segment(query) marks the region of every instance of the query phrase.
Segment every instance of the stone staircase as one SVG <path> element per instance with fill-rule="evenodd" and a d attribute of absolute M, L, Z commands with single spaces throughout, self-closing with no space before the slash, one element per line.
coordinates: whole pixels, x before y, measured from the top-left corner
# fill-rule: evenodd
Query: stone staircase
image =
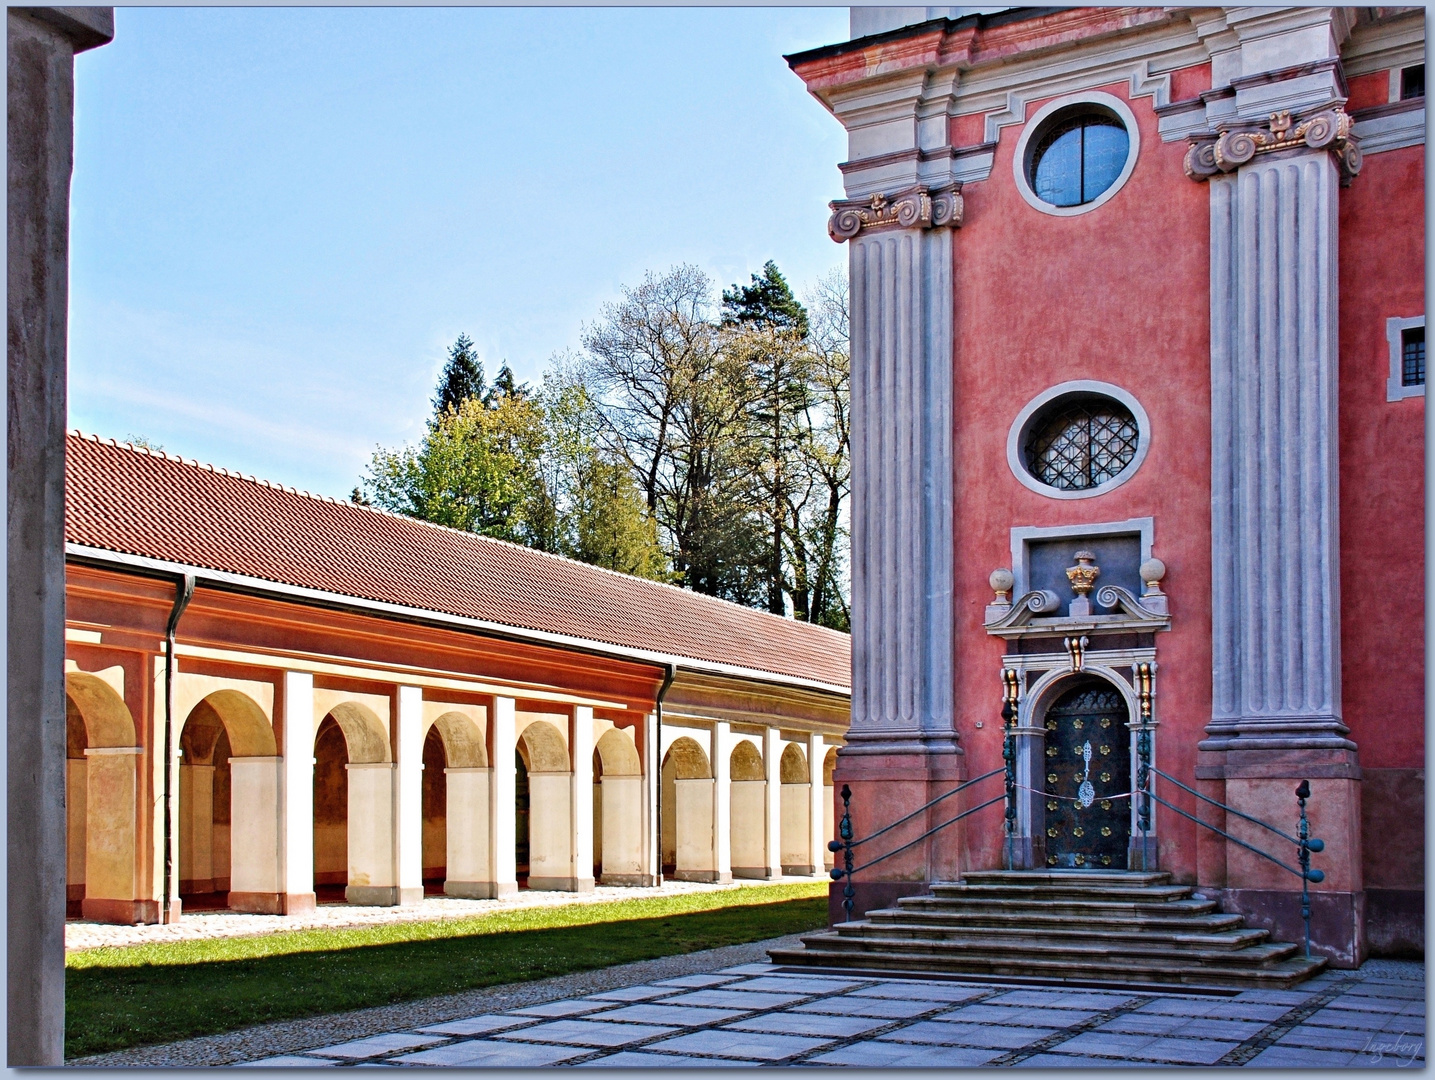
<path fill-rule="evenodd" d="M 931 895 L 900 898 L 895 908 L 868 911 L 866 918 L 802 937 L 803 947 L 769 951 L 774 963 L 797 966 L 1035 978 L 1046 980 L 1282 989 L 1297 984 L 1326 966 L 1324 957 L 1305 958 L 1299 945 L 1269 941 L 1268 931 L 1247 928 L 1241 915 L 1221 914 L 1216 901 L 1193 898 L 1193 887 L 1172 884 L 1168 873 L 1076 871 L 972 872 L 956 883 L 933 883 Z"/>

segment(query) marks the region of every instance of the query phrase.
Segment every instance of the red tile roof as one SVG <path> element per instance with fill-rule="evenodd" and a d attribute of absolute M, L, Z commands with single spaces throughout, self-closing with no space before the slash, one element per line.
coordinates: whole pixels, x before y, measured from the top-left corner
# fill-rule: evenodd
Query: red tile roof
<path fill-rule="evenodd" d="M 178 457 L 72 432 L 67 441 L 66 542 L 356 598 L 409 607 L 631 649 L 750 669 L 792 680 L 850 687 L 850 639 L 848 635 L 500 541 L 306 493 Z"/>

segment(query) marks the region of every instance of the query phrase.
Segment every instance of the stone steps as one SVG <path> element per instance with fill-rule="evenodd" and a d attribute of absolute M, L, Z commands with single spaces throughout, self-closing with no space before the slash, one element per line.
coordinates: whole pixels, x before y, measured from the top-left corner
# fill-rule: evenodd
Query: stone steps
<path fill-rule="evenodd" d="M 1192 887 L 1171 884 L 1168 874 L 1076 871 L 971 873 L 961 882 L 934 883 L 931 895 L 901 898 L 895 907 L 868 912 L 866 918 L 802 937 L 803 947 L 771 951 L 774 962 L 804 966 L 1129 983 L 1279 988 L 1295 985 L 1324 967 L 1325 959 L 1300 957 L 1297 945 L 1269 941 L 1267 931 L 1245 927 L 1242 917 L 1218 912 L 1216 902 L 1192 898 Z"/>

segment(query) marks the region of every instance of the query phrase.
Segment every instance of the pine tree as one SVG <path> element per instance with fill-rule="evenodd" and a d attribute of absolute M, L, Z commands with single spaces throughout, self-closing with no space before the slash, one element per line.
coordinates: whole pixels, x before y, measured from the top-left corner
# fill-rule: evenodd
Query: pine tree
<path fill-rule="evenodd" d="M 518 383 L 512 370 L 505 360 L 483 400 L 491 407 L 504 399 L 527 399 L 530 395 L 528 385 Z"/>
<path fill-rule="evenodd" d="M 762 276 L 751 274 L 751 284 L 747 286 L 736 285 L 723 292 L 723 324 L 728 325 L 738 324 L 789 332 L 801 340 L 808 336 L 808 317 L 805 308 L 794 296 L 785 278 L 773 261 L 769 260 L 764 264 Z"/>
<path fill-rule="evenodd" d="M 451 349 L 437 388 L 437 395 L 433 402 L 436 417 L 441 417 L 446 411 L 455 411 L 467 400 L 474 398 L 483 399 L 485 391 L 485 372 L 472 341 L 466 333 L 459 335 Z"/>

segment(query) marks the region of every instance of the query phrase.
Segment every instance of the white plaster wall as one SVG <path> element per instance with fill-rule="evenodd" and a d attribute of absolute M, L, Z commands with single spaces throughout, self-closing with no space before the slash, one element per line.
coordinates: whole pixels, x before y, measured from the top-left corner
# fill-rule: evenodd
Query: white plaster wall
<path fill-rule="evenodd" d="M 731 864 L 735 876 L 766 876 L 766 781 L 731 781 Z"/>
<path fill-rule="evenodd" d="M 530 882 L 535 878 L 571 878 L 575 876 L 572 861 L 571 808 L 570 799 L 571 773 L 529 773 L 530 804 L 529 823 L 530 866 L 529 872 Z"/>
<path fill-rule="evenodd" d="M 675 779 L 675 798 L 676 872 L 712 873 L 717 870 L 714 847 L 713 808 L 713 779 Z"/>
<path fill-rule="evenodd" d="M 279 820 L 279 802 L 284 761 L 277 757 L 230 757 L 231 779 L 231 814 L 229 874 L 231 890 L 237 892 L 278 893 L 284 890 Z"/>
<path fill-rule="evenodd" d="M 347 764 L 348 794 L 348 834 L 347 855 L 348 885 L 362 887 L 396 887 L 393 845 L 393 809 L 394 765 L 386 763 Z"/>
<path fill-rule="evenodd" d="M 489 807 L 491 770 L 479 768 L 449 768 L 445 770 L 447 784 L 447 834 L 446 841 L 447 861 L 446 882 L 492 883 L 490 850 Z"/>
<path fill-rule="evenodd" d="M 780 863 L 785 866 L 811 866 L 810 845 L 810 786 L 806 784 L 781 784 L 781 852 Z"/>
<path fill-rule="evenodd" d="M 637 875 L 644 873 L 642 822 L 643 780 L 642 776 L 613 776 L 604 778 L 601 783 L 602 871 L 604 875 Z"/>

